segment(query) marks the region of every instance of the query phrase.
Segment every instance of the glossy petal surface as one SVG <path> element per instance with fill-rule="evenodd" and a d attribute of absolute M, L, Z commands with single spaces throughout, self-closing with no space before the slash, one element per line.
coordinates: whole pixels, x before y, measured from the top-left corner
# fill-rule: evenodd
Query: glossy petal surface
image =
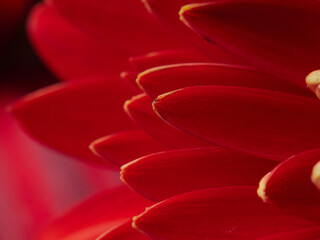
<path fill-rule="evenodd" d="M 164 144 L 174 148 L 185 148 L 194 147 L 208 146 L 212 145 L 208 143 L 183 132 L 169 125 L 157 116 L 155 112 L 152 109 L 152 101 L 146 94 L 142 94 L 134 97 L 130 100 L 126 102 L 125 107 L 126 111 L 137 125 L 147 133 Z"/>
<path fill-rule="evenodd" d="M 210 58 L 193 49 L 170 49 L 157 52 L 152 52 L 147 54 L 135 56 L 130 58 L 129 60 L 132 66 L 139 72 L 155 67 L 172 64 L 182 63 L 207 62 L 219 61 L 219 59 Z"/>
<path fill-rule="evenodd" d="M 262 176 L 276 166 L 277 162 L 247 155 L 221 148 L 216 147 L 214 148 L 206 148 L 179 150 L 160 153 L 150 155 L 141 158 L 122 167 L 122 180 L 128 184 L 133 189 L 144 196 L 155 201 L 163 200 L 182 193 L 208 188 L 229 186 L 248 185 L 257 185 Z"/>
<path fill-rule="evenodd" d="M 320 137 L 320 129 L 316 127 L 320 119 L 320 102 L 314 99 L 283 93 L 265 90 L 246 88 L 218 86 L 207 86 L 203 87 L 191 87 L 161 95 L 154 101 L 154 108 L 168 123 L 182 130 L 202 138 L 215 144 L 276 160 L 283 160 L 296 153 L 306 150 L 319 147 Z"/>
<path fill-rule="evenodd" d="M 264 201 L 270 202 L 291 213 L 317 220 L 320 221 L 320 192 L 312 182 L 311 179 L 312 168 L 320 160 L 320 150 L 318 149 L 298 154 L 290 158 L 279 165 L 261 181 L 259 190 Z"/>
<path fill-rule="evenodd" d="M 156 239 L 179 240 L 227 239 L 256 239 L 263 236 L 312 226 L 316 226 L 317 222 L 314 222 L 283 214 L 275 207 L 262 203 L 256 195 L 256 187 L 231 187 L 229 188 L 222 188 L 208 189 L 180 195 L 155 205 L 148 209 L 142 214 L 134 219 L 135 227 L 149 236 Z"/>
<path fill-rule="evenodd" d="M 85 201 L 64 215 L 57 219 L 50 225 L 46 228 L 41 237 L 45 240 L 58 239 L 79 240 L 94 239 L 109 229 L 116 227 L 128 221 L 133 215 L 138 213 L 151 203 L 125 187 L 120 187 L 113 190 L 110 190 L 93 197 Z"/>
<path fill-rule="evenodd" d="M 39 90 L 25 97 L 13 104 L 11 111 L 21 124 L 35 139 L 48 146 L 62 152 L 90 162 L 105 164 L 106 162 L 97 157 L 90 151 L 88 147 L 90 143 L 100 137 L 116 132 L 135 128 L 133 124 L 122 109 L 123 102 L 131 95 L 131 91 L 118 77 L 110 76 L 90 78 L 75 83 L 61 84 Z"/>
<path fill-rule="evenodd" d="M 140 1 L 124 0 L 111 1 L 91 0 L 89 5 L 87 1 L 81 0 L 50 0 L 49 4 L 56 8 L 59 12 L 80 29 L 100 40 L 108 42 L 116 47 L 120 47 L 124 51 L 130 55 L 142 54 L 147 52 L 160 50 L 179 46 L 183 45 L 183 42 L 177 41 L 149 15 Z"/>
<path fill-rule="evenodd" d="M 221 64 L 203 63 L 187 63 L 185 64 L 177 64 L 158 67 L 147 70 L 139 74 L 137 81 L 140 86 L 151 98 L 155 98 L 160 94 L 186 87 L 191 86 L 218 85 L 248 87 L 275 90 L 300 94 L 312 97 L 310 91 L 300 89 L 283 81 L 283 80 L 277 78 L 250 68 L 242 66 Z"/>
<path fill-rule="evenodd" d="M 148 11 L 152 14 L 169 29 L 178 36 L 179 36 L 181 41 L 184 41 L 197 48 L 204 54 L 211 57 L 214 61 L 218 62 L 227 63 L 241 63 L 242 61 L 238 59 L 238 57 L 223 50 L 216 46 L 206 42 L 205 40 L 195 34 L 183 25 L 183 24 L 179 19 L 179 14 L 180 8 L 184 5 L 192 3 L 198 3 L 209 2 L 206 0 L 177 0 L 173 1 L 167 0 L 142 0 L 146 7 Z"/>
<path fill-rule="evenodd" d="M 154 139 L 144 132 L 140 130 L 133 130 L 131 131 L 121 132 L 106 136 L 93 142 L 91 145 L 91 149 L 97 154 L 103 158 L 110 161 L 114 163 L 118 166 L 122 166 L 122 165 L 142 156 L 150 154 L 156 152 L 164 151 L 170 148 Z"/>
<path fill-rule="evenodd" d="M 304 240 L 318 240 L 320 237 L 320 228 L 318 227 L 316 228 L 309 228 L 296 231 L 294 231 L 286 233 L 282 233 L 274 235 L 261 238 L 258 239 L 261 240 Z"/>
<path fill-rule="evenodd" d="M 251 64 L 265 71 L 292 82 L 303 88 L 305 87 L 304 79 L 307 74 L 319 67 L 320 63 L 318 56 L 320 49 L 320 44 L 317 40 L 320 36 L 320 32 L 316 25 L 320 10 L 320 4 L 316 1 L 277 1 L 263 0 L 257 1 L 251 0 L 233 1 L 226 1 L 214 2 L 206 4 L 199 4 L 189 5 L 183 8 L 181 12 L 182 20 L 189 26 L 205 38 L 211 41 L 242 58 Z"/>
<path fill-rule="evenodd" d="M 81 77 L 95 75 L 110 73 L 117 73 L 124 70 L 128 66 L 127 59 L 127 54 L 117 47 L 107 42 L 99 42 L 91 36 L 85 34 L 65 19 L 54 9 L 43 4 L 38 4 L 32 11 L 28 23 L 27 28 L 30 39 L 39 55 L 50 69 L 59 77 L 63 80 L 73 80 Z"/>
<path fill-rule="evenodd" d="M 146 240 L 151 239 L 140 233 L 136 230 L 132 228 L 132 221 L 130 218 L 130 220 L 118 227 L 104 234 L 97 239 L 98 240 L 129 240 L 127 239 L 134 240 Z"/>

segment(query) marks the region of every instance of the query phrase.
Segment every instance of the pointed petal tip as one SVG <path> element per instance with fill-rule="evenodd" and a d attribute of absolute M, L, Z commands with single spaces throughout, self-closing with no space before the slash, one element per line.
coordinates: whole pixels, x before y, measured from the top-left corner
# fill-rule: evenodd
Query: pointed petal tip
<path fill-rule="evenodd" d="M 308 87 L 314 92 L 316 96 L 320 99 L 320 70 L 315 70 L 308 75 L 305 80 Z"/>
<path fill-rule="evenodd" d="M 141 98 L 145 96 L 145 94 L 143 93 L 141 94 L 139 94 L 134 96 L 130 99 L 125 101 L 124 105 L 123 106 L 124 111 L 130 116 L 131 116 L 131 113 L 130 113 L 132 109 L 133 105 L 133 104 L 136 100 Z"/>
<path fill-rule="evenodd" d="M 143 72 L 142 72 L 137 75 L 136 82 L 139 88 L 145 92 L 144 87 L 143 89 L 143 84 L 141 84 L 142 80 L 141 80 L 146 73 L 147 75 L 146 71 L 147 72 L 149 71 L 147 70 Z"/>
<path fill-rule="evenodd" d="M 187 27 L 192 28 L 185 16 L 186 12 L 188 12 L 191 8 L 192 10 L 193 5 L 196 5 L 194 4 L 190 4 L 182 6 L 179 12 L 179 17 L 181 22 L 185 24 Z"/>
<path fill-rule="evenodd" d="M 320 190 L 320 160 L 313 168 L 312 172 L 311 179 L 315 186 Z"/>
<path fill-rule="evenodd" d="M 257 189 L 257 193 L 260 198 L 261 198 L 264 203 L 265 203 L 269 202 L 268 195 L 267 197 L 266 190 L 266 185 L 269 179 L 270 179 L 271 173 L 270 171 L 269 173 L 268 173 L 263 177 L 259 183 L 259 188 Z"/>

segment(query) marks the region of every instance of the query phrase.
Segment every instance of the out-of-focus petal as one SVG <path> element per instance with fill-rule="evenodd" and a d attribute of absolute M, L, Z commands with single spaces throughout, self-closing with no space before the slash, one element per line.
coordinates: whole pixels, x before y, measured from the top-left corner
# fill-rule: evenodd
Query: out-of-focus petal
<path fill-rule="evenodd" d="M 127 101 L 124 106 L 125 110 L 137 125 L 147 133 L 164 144 L 174 148 L 185 148 L 200 147 L 213 146 L 209 143 L 208 143 L 181 131 L 169 125 L 157 116 L 155 112 L 152 109 L 152 101 L 148 96 L 144 94 L 140 94 Z"/>
<path fill-rule="evenodd" d="M 292 231 L 302 228 L 317 226 L 317 222 L 310 221 L 281 213 L 277 208 L 271 205 L 265 204 L 257 197 L 255 187 L 230 187 L 226 188 L 217 188 L 202 190 L 180 195 L 164 201 L 149 208 L 142 214 L 134 219 L 134 227 L 154 239 L 178 240 L 229 239 L 253 239 L 281 232 Z"/>
<path fill-rule="evenodd" d="M 89 144 L 98 138 L 119 131 L 127 130 L 135 128 L 129 117 L 122 110 L 123 103 L 127 98 L 131 96 L 131 91 L 118 77 L 112 76 L 104 76 L 102 77 L 94 77 L 71 83 L 63 83 L 42 89 L 30 94 L 13 104 L 11 108 L 12 112 L 19 122 L 35 139 L 48 146 L 62 152 L 93 163 L 107 164 L 107 162 L 94 155 L 89 149 Z"/>
<path fill-rule="evenodd" d="M 315 240 L 319 239 L 320 235 L 320 228 L 318 227 L 314 227 L 316 228 L 308 228 L 295 231 L 282 233 L 265 237 L 257 239 L 260 240 Z"/>
<path fill-rule="evenodd" d="M 107 42 L 99 42 L 92 37 L 83 33 L 59 14 L 56 10 L 41 3 L 36 6 L 32 11 L 27 25 L 29 36 L 33 44 L 39 55 L 54 73 L 63 80 L 73 80 L 81 77 L 109 73 L 118 73 L 128 67 L 127 56 L 121 49 Z"/>
<path fill-rule="evenodd" d="M 93 151 L 101 157 L 114 163 L 118 166 L 122 166 L 122 165 L 142 156 L 150 154 L 156 152 L 164 151 L 170 148 L 154 139 L 144 132 L 140 130 L 133 130 L 131 131 L 121 132 L 110 135 L 107 136 L 94 141 L 90 146 Z"/>
<path fill-rule="evenodd" d="M 121 186 L 121 187 L 110 190 L 90 198 L 57 219 L 45 228 L 40 238 L 44 240 L 58 239 L 79 240 L 94 239 L 102 234 L 109 229 L 116 227 L 128 221 L 132 218 L 133 215 L 138 213 L 143 210 L 146 206 L 151 205 L 151 202 L 141 197 L 137 194 L 127 188 L 128 187 Z"/>
<path fill-rule="evenodd" d="M 159 95 L 170 91 L 190 86 L 211 85 L 219 85 L 247 87 L 266 89 L 281 91 L 285 92 L 294 93 L 311 97 L 312 95 L 309 91 L 300 89 L 295 86 L 275 77 L 260 72 L 251 68 L 242 66 L 210 63 L 187 63 L 183 64 L 176 64 L 158 67 L 149 69 L 143 72 L 138 75 L 137 82 L 140 86 L 151 98 L 155 98 Z"/>
<path fill-rule="evenodd" d="M 210 3 L 198 4 L 192 4 L 184 6 L 180 13 L 182 20 L 190 27 L 206 39 L 211 42 L 215 43 L 245 60 L 250 64 L 270 73 L 287 80 L 305 89 L 304 77 L 308 74 L 319 67 L 320 61 L 318 57 L 320 50 L 320 45 L 318 39 L 320 36 L 320 32 L 317 26 L 320 10 L 320 2 L 309 0 L 301 2 L 302 1 L 252 0 L 233 0 L 229 1 L 215 1 Z"/>
<path fill-rule="evenodd" d="M 183 193 L 207 188 L 231 186 L 248 185 L 257 185 L 261 177 L 276 166 L 277 162 L 247 155 L 221 148 L 217 147 L 213 148 L 205 148 L 178 150 L 154 154 L 143 157 L 127 164 L 122 167 L 122 180 L 139 193 L 146 197 L 155 201 L 159 201 Z"/>
<path fill-rule="evenodd" d="M 159 51 L 137 56 L 130 57 L 129 60 L 133 68 L 140 72 L 151 68 L 165 65 L 181 63 L 198 62 L 210 62 L 214 61 L 219 62 L 219 56 L 217 53 L 217 59 L 211 58 L 208 57 L 195 50 L 191 49 L 169 49 L 167 50 Z M 228 61 L 220 61 L 224 63 L 228 63 Z"/>
<path fill-rule="evenodd" d="M 320 102 L 315 99 L 289 94 L 267 90 L 247 88 L 219 86 L 206 86 L 204 87 L 190 87 L 161 95 L 155 100 L 154 105 L 155 110 L 160 114 L 165 121 L 178 128 L 215 144 L 242 151 L 259 156 L 277 160 L 284 160 L 294 154 L 310 149 L 319 147 L 320 143 L 320 128 L 317 128 L 320 118 Z"/>
<path fill-rule="evenodd" d="M 124 0 L 111 1 L 91 0 L 89 5 L 86 0 L 49 0 L 48 4 L 58 10 L 66 18 L 80 29 L 99 40 L 106 41 L 120 48 L 131 56 L 164 49 L 183 46 L 183 41 L 178 41 L 151 17 L 145 9 L 143 5 L 140 1 Z"/>
<path fill-rule="evenodd" d="M 259 196 L 266 202 L 270 202 L 291 213 L 301 216 L 317 220 L 320 221 L 320 192 L 312 182 L 310 178 L 313 166 L 320 160 L 320 149 L 316 149 L 296 155 L 278 165 L 273 171 L 269 173 L 261 180 L 258 192 Z"/>
<path fill-rule="evenodd" d="M 130 220 L 116 228 L 103 234 L 103 235 L 96 239 L 99 240 L 142 240 L 146 240 L 151 239 L 140 233 L 132 227 L 132 221 L 130 218 Z"/>
<path fill-rule="evenodd" d="M 121 72 L 120 76 L 125 83 L 129 85 L 134 93 L 134 95 L 140 94 L 142 92 L 140 88 L 138 86 L 136 82 L 136 80 L 138 73 L 129 71 L 124 71 L 126 72 Z"/>

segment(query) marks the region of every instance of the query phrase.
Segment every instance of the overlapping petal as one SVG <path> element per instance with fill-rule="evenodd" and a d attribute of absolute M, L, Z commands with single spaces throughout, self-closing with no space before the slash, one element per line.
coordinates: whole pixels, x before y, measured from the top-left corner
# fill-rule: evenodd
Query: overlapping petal
<path fill-rule="evenodd" d="M 319 147 L 320 133 L 318 128 L 316 128 L 320 119 L 320 103 L 315 99 L 272 91 L 258 89 L 220 86 L 206 86 L 204 87 L 191 87 L 161 95 L 155 100 L 154 105 L 155 110 L 159 113 L 166 122 L 182 130 L 202 138 L 215 144 L 276 160 L 283 160 L 299 152 L 310 149 Z"/>
<path fill-rule="evenodd" d="M 12 112 L 24 128 L 36 139 L 42 143 L 59 151 L 94 163 L 107 164 L 107 162 L 97 157 L 90 151 L 88 147 L 90 143 L 100 137 L 119 131 L 129 130 L 135 128 L 129 117 L 123 112 L 122 107 L 124 101 L 131 96 L 131 90 L 118 77 L 112 76 L 105 76 L 101 77 L 94 77 L 71 83 L 64 83 L 54 86 L 45 88 L 26 96 L 12 105 Z"/>
<path fill-rule="evenodd" d="M 49 225 L 41 235 L 41 239 L 46 240 L 56 239 L 67 240 L 76 240 L 95 239 L 105 232 L 125 223 L 131 219 L 133 215 L 138 213 L 152 203 L 149 201 L 144 199 L 126 187 L 122 186 L 123 187 L 116 188 L 97 195 L 85 201 L 64 215 L 56 219 L 53 223 Z"/>
<path fill-rule="evenodd" d="M 260 240 L 303 240 L 315 240 L 319 239 L 320 233 L 320 228 L 318 227 L 314 227 L 316 228 L 308 228 L 300 230 L 289 232 L 282 233 L 265 237 L 261 238 L 258 239 Z"/>
<path fill-rule="evenodd" d="M 304 79 L 307 74 L 319 67 L 320 63 L 318 56 L 320 49 L 320 44 L 317 40 L 320 35 L 319 27 L 317 29 L 317 21 L 320 11 L 320 4 L 316 1 L 309 0 L 301 2 L 302 1 L 250 0 L 233 0 L 231 1 L 216 1 L 209 3 L 188 5 L 182 8 L 181 15 L 182 20 L 190 27 L 211 42 L 215 43 L 245 60 L 250 64 L 270 73 L 287 80 L 303 88 L 305 87 Z"/>
<path fill-rule="evenodd" d="M 317 220 L 320 221 L 320 191 L 312 182 L 310 177 L 311 175 L 313 166 L 319 161 L 320 155 L 320 149 L 304 152 L 292 157 L 278 165 L 274 170 L 267 175 L 261 180 L 258 192 L 260 196 L 264 201 L 274 203 L 282 209 L 294 214 Z"/>
<path fill-rule="evenodd" d="M 127 59 L 127 54 L 117 47 L 107 42 L 99 42 L 91 36 L 85 34 L 60 15 L 56 10 L 41 3 L 36 6 L 32 11 L 27 25 L 29 36 L 39 55 L 47 65 L 57 76 L 63 80 L 76 80 L 82 77 L 110 73 L 118 73 L 128 66 Z"/>
<path fill-rule="evenodd" d="M 147 53 L 147 54 L 130 57 L 129 60 L 133 68 L 139 72 L 146 70 L 150 68 L 166 65 L 179 63 L 198 62 L 209 62 L 214 60 L 202 54 L 195 50 L 191 49 L 168 49 L 163 51 L 153 52 Z"/>
<path fill-rule="evenodd" d="M 178 15 L 180 8 L 184 5 L 192 3 L 201 3 L 208 2 L 208 0 L 196 0 L 198 1 L 190 0 L 177 0 L 173 1 L 167 0 L 142 0 L 149 12 L 153 15 L 169 29 L 182 39 L 185 42 L 189 43 L 189 45 L 197 48 L 203 53 L 213 58 L 215 61 L 225 63 L 238 63 L 238 64 L 242 62 L 238 57 L 225 51 L 221 49 L 217 46 L 208 43 L 200 37 L 195 35 L 188 29 L 187 29 L 179 19 L 179 15 Z"/>
<path fill-rule="evenodd" d="M 185 133 L 169 125 L 160 119 L 152 109 L 152 100 L 145 94 L 140 94 L 127 101 L 125 104 L 125 110 L 130 116 L 137 125 L 147 133 L 164 144 L 174 148 L 204 147 L 212 145 L 202 140 Z"/>
<path fill-rule="evenodd" d="M 108 42 L 117 47 L 119 47 L 130 55 L 142 54 L 147 52 L 182 46 L 184 43 L 174 39 L 174 37 L 152 19 L 144 8 L 143 4 L 139 1 L 123 0 L 111 1 L 91 0 L 89 5 L 87 1 L 81 0 L 51 0 L 47 3 L 56 8 L 59 12 L 80 29 L 98 39 Z"/>
<path fill-rule="evenodd" d="M 170 91 L 190 86 L 219 85 L 232 86 L 249 87 L 274 90 L 298 94 L 308 96 L 312 96 L 311 92 L 306 90 L 307 89 L 302 90 L 275 77 L 260 72 L 254 69 L 242 66 L 211 63 L 187 63 L 183 64 L 175 64 L 152 68 L 140 73 L 138 76 L 137 82 L 140 86 L 151 98 L 155 98 L 159 95 Z"/>
<path fill-rule="evenodd" d="M 265 204 L 256 196 L 256 187 L 230 187 L 228 188 L 220 188 L 208 189 L 180 195 L 157 204 L 146 210 L 145 212 L 134 219 L 134 224 L 137 229 L 149 236 L 156 239 L 178 240 L 227 239 L 256 239 L 263 236 L 305 228 L 318 226 L 318 223 L 284 214 L 275 207 L 271 205 Z"/>
<path fill-rule="evenodd" d="M 139 130 L 130 130 L 132 131 L 121 132 L 110 135 L 94 141 L 90 146 L 93 151 L 101 157 L 114 163 L 118 166 L 122 166 L 122 165 L 142 156 L 150 154 L 156 152 L 158 152 L 170 149 L 169 147 L 163 144 L 151 137 L 143 131 Z"/>
<path fill-rule="evenodd" d="M 132 220 L 130 220 L 120 226 L 105 233 L 96 240 L 129 240 L 127 239 L 134 240 L 146 240 L 151 239 L 140 233 L 136 230 L 132 228 Z"/>
<path fill-rule="evenodd" d="M 178 150 L 154 154 L 143 157 L 123 166 L 121 174 L 122 180 L 137 192 L 150 199 L 155 201 L 159 201 L 183 193 L 207 188 L 246 185 L 257 185 L 262 176 L 276 166 L 277 162 L 261 158 L 251 156 L 217 147 L 212 148 L 205 148 Z"/>

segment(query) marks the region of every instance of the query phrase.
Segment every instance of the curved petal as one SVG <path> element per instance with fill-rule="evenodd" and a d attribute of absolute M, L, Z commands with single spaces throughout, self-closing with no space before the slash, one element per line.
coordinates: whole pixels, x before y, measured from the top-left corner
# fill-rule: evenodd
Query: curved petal
<path fill-rule="evenodd" d="M 206 42 L 205 40 L 195 34 L 184 26 L 182 22 L 179 19 L 179 15 L 178 15 L 180 8 L 184 5 L 192 3 L 199 3 L 208 2 L 208 0 L 177 0 L 173 1 L 167 0 L 142 0 L 146 7 L 149 12 L 153 15 L 169 29 L 178 36 L 181 40 L 189 43 L 189 45 L 193 46 L 201 50 L 203 54 L 207 55 L 217 62 L 228 63 L 242 63 L 242 61 L 238 59 L 238 57 L 223 50 L 216 46 Z"/>
<path fill-rule="evenodd" d="M 183 42 L 177 40 L 153 19 L 149 15 L 140 1 L 124 0 L 111 1 L 91 0 L 89 4 L 86 0 L 51 0 L 47 3 L 54 7 L 65 17 L 77 27 L 97 39 L 110 42 L 114 46 L 119 47 L 124 51 L 130 55 L 142 54 L 152 51 L 183 46 Z"/>
<path fill-rule="evenodd" d="M 269 173 L 261 180 L 258 192 L 259 196 L 266 202 L 270 202 L 289 212 L 297 215 L 317 220 L 320 221 L 320 192 L 312 182 L 310 177 L 311 175 L 313 166 L 320 160 L 320 149 L 316 149 L 308 152 L 301 153 L 292 157 L 278 165 L 273 171 Z"/>
<path fill-rule="evenodd" d="M 143 72 L 138 75 L 137 82 L 142 89 L 152 98 L 155 98 L 161 94 L 174 90 L 190 86 L 219 85 L 249 87 L 274 90 L 298 94 L 312 97 L 311 92 L 306 89 L 302 90 L 275 77 L 260 72 L 251 68 L 236 65 L 232 65 L 209 63 L 186 63 L 184 64 L 176 64 L 158 67 L 149 69 Z"/>
<path fill-rule="evenodd" d="M 289 240 L 314 240 L 319 239 L 320 233 L 320 228 L 318 227 L 314 227 L 316 228 L 308 228 L 300 230 L 290 232 L 282 233 L 265 237 L 257 239 L 260 240 L 284 240 L 282 239 Z"/>
<path fill-rule="evenodd" d="M 94 140 L 100 137 L 116 132 L 135 128 L 129 117 L 123 112 L 122 107 L 124 100 L 131 96 L 131 91 L 118 77 L 112 76 L 103 76 L 99 77 L 94 77 L 71 83 L 65 83 L 45 88 L 30 94 L 13 104 L 11 108 L 11 111 L 20 123 L 35 139 L 48 146 L 62 152 L 93 163 L 107 164 L 107 162 L 102 160 L 94 155 L 89 149 L 89 144 Z"/>
<path fill-rule="evenodd" d="M 320 143 L 320 129 L 316 127 L 320 119 L 320 104 L 319 100 L 279 92 L 257 89 L 235 87 L 217 86 L 206 86 L 204 87 L 190 87 L 161 95 L 155 100 L 154 105 L 155 110 L 160 114 L 165 121 L 178 128 L 215 144 L 242 151 L 255 155 L 277 160 L 283 160 L 296 153 L 306 150 L 319 147 Z"/>
<path fill-rule="evenodd" d="M 134 218 L 134 226 L 139 230 L 152 238 L 158 239 L 177 240 L 230 239 L 256 239 L 260 237 L 281 232 L 292 231 L 302 228 L 317 226 L 318 223 L 283 214 L 275 207 L 263 203 L 256 195 L 256 191 L 255 187 L 232 187 L 228 188 L 220 188 L 208 189 L 180 195 L 152 206 L 139 216 Z"/>
<path fill-rule="evenodd" d="M 46 240 L 60 239 L 63 240 L 79 240 L 94 239 L 102 234 L 109 229 L 116 227 L 128 221 L 133 215 L 138 213 L 152 203 L 149 201 L 144 199 L 126 187 L 124 186 L 99 194 L 85 201 L 57 219 L 45 229 L 41 235 L 41 239 Z"/>
<path fill-rule="evenodd" d="M 132 228 L 132 220 L 130 220 L 116 228 L 109 231 L 98 238 L 96 239 L 99 240 L 129 240 L 127 239 L 134 240 L 146 240 L 151 239 L 140 233 L 136 230 Z"/>
<path fill-rule="evenodd" d="M 219 62 L 219 56 L 217 56 L 217 59 L 213 59 L 206 56 L 195 50 L 191 49 L 170 49 L 162 51 L 152 52 L 147 54 L 130 57 L 129 61 L 133 67 L 135 69 L 139 72 L 155 67 L 172 64 L 182 63 L 197 62 L 211 62 L 215 60 Z"/>
<path fill-rule="evenodd" d="M 200 139 L 196 138 L 173 127 L 169 125 L 158 117 L 152 109 L 152 100 L 148 96 L 144 94 L 140 94 L 127 101 L 124 106 L 125 110 L 128 114 L 138 126 L 151 136 L 164 144 L 168 145 L 169 147 L 176 148 L 204 147 L 212 145 Z"/>
<path fill-rule="evenodd" d="M 134 93 L 136 96 L 136 94 L 140 94 L 142 92 L 140 88 L 138 86 L 136 82 L 136 80 L 138 73 L 134 72 L 126 71 L 125 72 L 121 72 L 120 77 L 124 80 L 126 84 L 128 84 Z"/>
<path fill-rule="evenodd" d="M 128 67 L 127 59 L 128 55 L 115 46 L 107 42 L 100 42 L 82 32 L 60 15 L 56 10 L 41 3 L 36 6 L 32 11 L 27 24 L 28 34 L 33 44 L 39 55 L 50 69 L 59 77 L 63 80 L 72 80 L 87 76 L 111 73 L 117 73 Z"/>
<path fill-rule="evenodd" d="M 143 157 L 127 164 L 122 167 L 121 179 L 137 192 L 150 199 L 157 201 L 163 200 L 182 193 L 208 188 L 229 186 L 250 185 L 257 185 L 261 177 L 276 166 L 277 162 L 247 155 L 221 148 L 216 147 L 214 148 L 205 148 L 178 150 L 153 154 L 148 156 Z"/>
<path fill-rule="evenodd" d="M 90 146 L 94 153 L 101 157 L 114 163 L 118 166 L 122 166 L 122 165 L 140 157 L 156 152 L 164 151 L 170 148 L 154 139 L 144 132 L 140 130 L 133 130 L 131 131 L 121 132 L 110 135 L 107 136 L 94 141 Z"/>
<path fill-rule="evenodd" d="M 243 59 L 254 66 L 265 71 L 287 80 L 305 89 L 304 78 L 313 70 L 318 69 L 320 62 L 318 55 L 320 51 L 320 45 L 318 40 L 320 33 L 317 23 L 320 12 L 320 4 L 316 1 L 291 1 L 261 0 L 257 1 L 253 0 L 233 0 L 229 1 L 216 1 L 211 3 L 186 5 L 180 12 L 182 20 L 190 27 L 209 41 L 215 43 Z"/>

